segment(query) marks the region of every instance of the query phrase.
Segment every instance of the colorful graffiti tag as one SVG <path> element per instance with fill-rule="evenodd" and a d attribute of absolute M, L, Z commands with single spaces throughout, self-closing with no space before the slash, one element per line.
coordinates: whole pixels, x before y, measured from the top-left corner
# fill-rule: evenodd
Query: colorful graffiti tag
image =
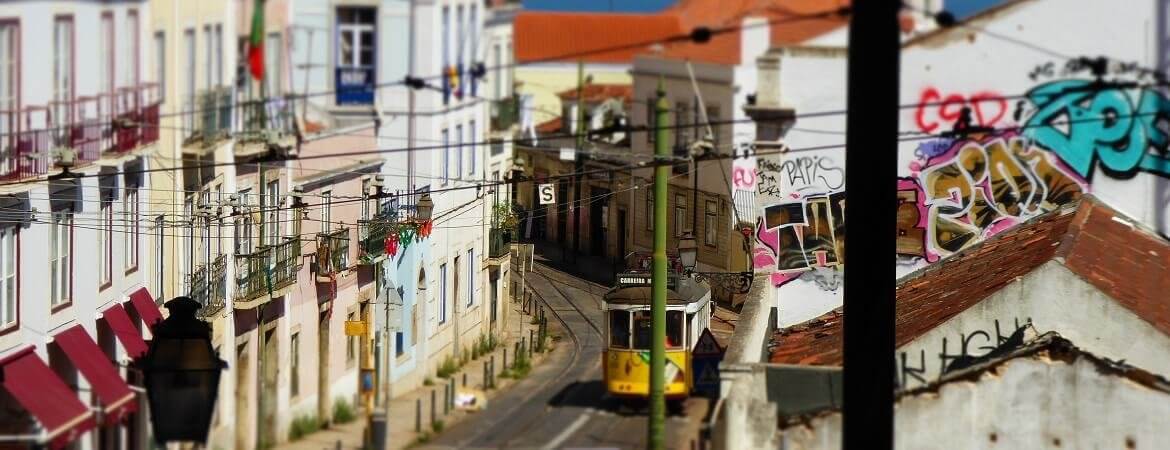
<path fill-rule="evenodd" d="M 1088 185 L 1048 152 L 1028 144 L 1026 139 L 1010 134 L 987 137 L 981 140 L 954 140 L 945 152 L 910 162 L 911 177 L 899 181 L 899 187 L 899 254 L 907 256 L 920 256 L 931 262 L 960 250 L 1037 215 L 1075 201 L 1088 189 Z M 919 235 L 923 238 L 921 247 L 915 240 Z"/>
<path fill-rule="evenodd" d="M 1168 134 L 1158 125 L 1170 119 L 1170 101 L 1161 93 L 1151 89 L 1125 89 L 1100 86 L 1098 81 L 1082 80 L 1058 80 L 1033 88 L 1026 96 L 1036 109 L 1022 127 L 1023 134 L 1032 139 L 1039 145 L 1054 152 L 1083 178 L 1091 179 L 1097 161 L 1105 172 L 1116 178 L 1130 178 L 1139 170 L 1170 177 L 1170 159 L 1167 155 Z"/>
<path fill-rule="evenodd" d="M 915 121 L 920 132 L 931 133 L 939 131 L 941 127 L 947 127 L 959 119 L 962 108 L 969 107 L 973 113 L 974 125 L 989 127 L 997 125 L 1006 114 L 1008 109 L 1008 102 L 1000 95 L 992 91 L 982 91 L 967 95 L 952 93 L 943 96 L 938 89 L 933 87 L 926 87 L 921 93 L 915 112 Z"/>

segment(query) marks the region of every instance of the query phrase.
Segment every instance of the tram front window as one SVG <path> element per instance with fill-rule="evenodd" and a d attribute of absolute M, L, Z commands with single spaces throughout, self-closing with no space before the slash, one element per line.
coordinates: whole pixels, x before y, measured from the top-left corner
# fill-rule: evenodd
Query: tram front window
<path fill-rule="evenodd" d="M 610 312 L 610 346 L 616 348 L 630 348 L 630 317 L 629 312 L 614 310 Z"/>
<path fill-rule="evenodd" d="M 683 346 L 683 321 L 684 313 L 681 311 L 667 311 L 666 316 L 666 348 L 678 348 Z"/>
<path fill-rule="evenodd" d="M 647 350 L 651 349 L 652 331 L 651 311 L 638 311 L 634 313 L 633 321 L 634 327 L 634 348 L 640 350 Z M 683 313 L 680 311 L 667 311 L 666 332 L 666 348 L 680 348 L 683 344 Z"/>

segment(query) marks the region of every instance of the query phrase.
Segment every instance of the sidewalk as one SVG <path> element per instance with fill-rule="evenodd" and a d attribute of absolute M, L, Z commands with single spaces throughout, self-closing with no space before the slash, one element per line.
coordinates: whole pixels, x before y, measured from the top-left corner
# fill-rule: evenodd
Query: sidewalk
<path fill-rule="evenodd" d="M 453 380 L 456 393 L 467 393 L 476 394 L 478 407 L 491 408 L 491 400 L 501 390 L 505 389 L 518 380 L 498 376 L 505 370 L 503 353 L 507 352 L 507 363 L 510 367 L 516 360 L 515 350 L 521 341 L 529 346 L 530 330 L 533 336 L 538 334 L 538 325 L 532 324 L 533 316 L 523 313 L 520 302 L 509 302 L 513 312 L 506 326 L 514 332 L 514 338 L 500 344 L 494 351 L 468 362 L 449 378 L 431 377 L 434 385 L 421 387 L 389 401 L 387 450 L 403 449 L 422 442 L 463 419 L 469 412 L 459 408 L 451 408 L 443 400 Z M 279 450 L 361 449 L 365 427 L 363 410 L 356 421 L 316 432 L 293 442 L 287 442 L 272 448 Z M 495 380 L 494 389 L 484 390 L 485 367 L 490 367 L 493 356 L 495 363 L 493 373 Z M 548 355 L 534 352 L 529 361 L 534 368 Z M 546 349 L 554 342 L 551 338 L 546 341 Z M 432 406 L 435 424 L 432 426 Z M 416 425 L 420 428 L 422 432 L 416 432 Z"/>

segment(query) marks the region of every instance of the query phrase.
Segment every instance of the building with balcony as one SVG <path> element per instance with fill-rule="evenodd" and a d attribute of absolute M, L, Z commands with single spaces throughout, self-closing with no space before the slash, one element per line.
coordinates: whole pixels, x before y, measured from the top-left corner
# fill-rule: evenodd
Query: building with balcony
<path fill-rule="evenodd" d="M 147 49 L 151 5 L 145 1 L 102 3 L 83 1 L 31 1 L 0 4 L 0 168 L 5 214 L 0 223 L 0 367 L 5 379 L 0 394 L 0 434 L 16 439 L 13 445 L 100 449 L 140 448 L 150 441 L 146 423 L 147 405 L 136 386 L 142 383 L 125 365 L 145 352 L 144 333 L 160 316 L 145 275 L 154 262 L 148 247 L 149 184 L 156 175 L 142 173 L 158 146 L 161 96 L 157 78 L 150 74 Z"/>

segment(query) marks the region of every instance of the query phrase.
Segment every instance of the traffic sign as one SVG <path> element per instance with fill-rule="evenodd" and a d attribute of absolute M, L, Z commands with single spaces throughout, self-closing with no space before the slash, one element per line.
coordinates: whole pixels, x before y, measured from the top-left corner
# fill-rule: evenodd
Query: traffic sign
<path fill-rule="evenodd" d="M 722 358 L 719 356 L 700 356 L 692 358 L 693 392 L 714 397 L 718 397 L 720 386 L 720 376 L 719 365 Z"/>
<path fill-rule="evenodd" d="M 709 329 L 704 329 L 697 342 L 692 352 L 692 356 L 717 356 L 722 357 L 724 350 L 721 348 Z"/>
<path fill-rule="evenodd" d="M 539 192 L 539 203 L 542 205 L 554 204 L 556 202 L 555 197 L 555 188 L 554 184 L 540 184 L 538 188 Z"/>

